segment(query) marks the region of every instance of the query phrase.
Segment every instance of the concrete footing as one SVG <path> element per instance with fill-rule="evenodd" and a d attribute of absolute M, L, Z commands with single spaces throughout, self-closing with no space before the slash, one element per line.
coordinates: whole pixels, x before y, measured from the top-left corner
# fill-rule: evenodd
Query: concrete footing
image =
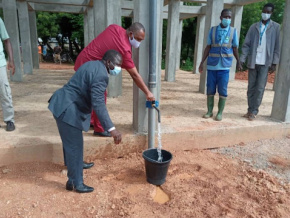
<path fill-rule="evenodd" d="M 176 83 L 162 82 L 160 111 L 161 115 L 162 139 L 163 148 L 167 150 L 178 150 L 204 149 L 227 146 L 264 139 L 283 138 L 290 134 L 290 124 L 275 121 L 270 119 L 271 109 L 274 93 L 272 89 L 272 84 L 267 84 L 259 115 L 254 121 L 248 121 L 241 116 L 247 111 L 247 101 L 246 96 L 247 82 L 235 80 L 229 84 L 229 94 L 222 121 L 218 122 L 213 119 L 205 119 L 201 118 L 206 111 L 206 96 L 198 92 L 199 75 L 189 72 L 179 71 L 176 78 Z M 55 121 L 47 107 L 47 101 L 53 92 L 62 86 L 74 73 L 73 69 L 69 70 L 35 70 L 35 75 L 25 75 L 23 84 L 11 82 L 15 110 L 16 130 L 12 132 L 5 132 L 5 124 L 1 122 L 0 135 L 0 166 L 16 163 L 35 161 L 47 161 L 57 163 L 63 163 L 62 147 Z M 120 157 L 129 153 L 148 149 L 147 136 L 134 134 L 132 123 L 132 110 L 133 105 L 132 80 L 127 72 L 123 72 L 123 85 L 124 95 L 118 98 L 109 98 L 107 106 L 111 117 L 117 128 L 123 135 L 123 142 L 119 145 L 115 145 L 112 138 L 104 138 L 93 136 L 93 130 L 84 133 L 84 160 L 91 161 L 98 158 L 113 157 Z M 214 109 L 214 115 L 217 111 L 217 100 Z"/>

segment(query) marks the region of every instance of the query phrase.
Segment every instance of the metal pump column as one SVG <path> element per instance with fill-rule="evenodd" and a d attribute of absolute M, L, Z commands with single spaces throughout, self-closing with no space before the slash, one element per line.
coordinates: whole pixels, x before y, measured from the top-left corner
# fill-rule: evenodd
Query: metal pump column
<path fill-rule="evenodd" d="M 149 90 L 154 94 L 152 95 L 156 96 L 156 51 L 157 29 L 157 0 L 150 0 L 150 2 L 149 9 L 150 7 L 149 16 Z M 148 109 L 149 110 L 148 119 L 148 149 L 153 148 L 154 148 L 155 140 L 156 117 L 155 115 L 157 113 L 153 107 Z"/>

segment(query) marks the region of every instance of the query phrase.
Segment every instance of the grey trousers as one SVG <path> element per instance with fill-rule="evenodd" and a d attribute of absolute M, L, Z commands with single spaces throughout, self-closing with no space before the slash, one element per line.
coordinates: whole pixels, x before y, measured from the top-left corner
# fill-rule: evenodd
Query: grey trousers
<path fill-rule="evenodd" d="M 259 111 L 259 107 L 261 104 L 266 84 L 267 84 L 268 72 L 269 67 L 267 67 L 264 65 L 255 65 L 255 69 L 249 69 L 248 84 L 247 98 L 248 102 L 248 112 L 257 115 Z"/>
<path fill-rule="evenodd" d="M 68 181 L 76 186 L 79 185 L 83 184 L 83 135 L 82 130 L 80 130 L 62 121 L 62 119 L 63 115 L 58 118 L 54 117 L 56 121 L 61 139 L 62 141 L 65 160 L 67 166 L 68 174 L 67 172 L 68 180 Z"/>
<path fill-rule="evenodd" d="M 3 118 L 4 122 L 10 121 L 14 122 L 14 111 L 12 99 L 11 90 L 7 76 L 6 66 L 2 66 L 4 67 L 0 67 L 0 101 L 2 109 L 3 114 Z"/>

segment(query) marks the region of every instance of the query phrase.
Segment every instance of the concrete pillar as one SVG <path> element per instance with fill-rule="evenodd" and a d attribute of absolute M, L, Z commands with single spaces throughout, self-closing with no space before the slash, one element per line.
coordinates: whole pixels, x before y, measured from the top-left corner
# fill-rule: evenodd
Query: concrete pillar
<path fill-rule="evenodd" d="M 157 11 L 159 12 L 158 16 L 157 27 L 158 32 L 157 43 L 158 54 L 156 65 L 157 69 L 156 70 L 156 75 L 157 83 L 156 85 L 157 87 L 156 92 L 158 93 L 153 93 L 155 97 L 159 102 L 160 103 L 161 82 L 161 73 L 162 55 L 162 43 L 163 25 L 163 8 L 164 0 L 158 0 L 157 3 Z"/>
<path fill-rule="evenodd" d="M 274 81 L 272 89 L 274 91 L 276 90 L 277 82 L 277 77 L 279 70 L 279 65 L 277 65 L 276 68 Z M 283 33 L 284 25 L 281 25 L 280 32 L 280 40 L 279 38 L 280 42 L 280 52 L 282 48 L 282 42 L 284 33 L 283 35 Z"/>
<path fill-rule="evenodd" d="M 16 81 L 21 82 L 23 77 L 23 75 L 21 67 L 21 61 L 20 50 L 19 35 L 18 24 L 17 13 L 16 0 L 2 0 L 4 18 L 4 22 L 9 36 L 12 47 L 14 60 L 15 68 L 15 73 L 13 77 L 10 73 L 10 78 L 12 81 Z"/>
<path fill-rule="evenodd" d="M 134 0 L 134 22 L 139 22 L 143 24 L 145 28 L 145 41 L 144 39 L 138 49 L 132 48 L 133 52 L 133 60 L 137 68 L 139 73 L 143 79 L 146 85 L 148 85 L 149 77 L 149 73 L 148 69 L 149 63 L 149 32 L 148 34 L 149 26 L 149 1 L 139 0 Z M 146 97 L 144 93 L 139 89 L 135 83 L 133 85 L 133 126 L 134 130 L 138 133 L 146 133 L 148 130 L 148 112 L 145 106 L 146 101 Z"/>
<path fill-rule="evenodd" d="M 95 37 L 95 26 L 94 11 L 92 7 L 88 7 L 87 14 L 87 20 L 88 24 L 87 22 L 88 28 L 88 45 Z"/>
<path fill-rule="evenodd" d="M 88 20 L 88 13 L 87 10 L 84 14 L 84 20 L 83 18 L 84 26 L 84 46 L 86 47 L 89 43 L 89 35 Z"/>
<path fill-rule="evenodd" d="M 36 16 L 36 12 L 33 10 L 32 10 L 28 12 L 29 16 L 30 35 L 31 45 L 32 61 L 34 70 L 35 69 L 39 69 L 39 65 L 38 50 L 38 42 L 37 31 Z"/>
<path fill-rule="evenodd" d="M 105 20 L 105 0 L 93 0 L 93 7 L 94 21 L 94 25 L 95 37 L 101 33 L 106 27 Z"/>
<path fill-rule="evenodd" d="M 106 10 L 105 16 L 106 18 L 106 26 L 109 26 L 111 24 L 116 24 L 121 26 L 121 1 L 111 0 L 106 0 L 105 4 Z"/>
<path fill-rule="evenodd" d="M 183 24 L 183 20 L 180 20 L 179 23 L 179 25 L 177 33 L 177 40 L 176 55 L 176 70 L 179 70 L 180 68 L 181 51 L 181 49 L 182 36 Z"/>
<path fill-rule="evenodd" d="M 179 27 L 179 17 L 180 1 L 178 0 L 169 0 L 168 11 L 167 35 L 166 50 L 166 57 L 165 62 L 166 60 L 165 73 L 165 80 L 171 82 L 175 81 L 176 61 L 176 51 L 178 38 L 177 38 Z"/>
<path fill-rule="evenodd" d="M 218 1 L 214 0 L 207 0 L 206 15 L 205 13 L 206 18 L 205 21 L 204 38 L 207 39 L 207 37 L 209 33 L 211 27 L 214 26 L 218 25 L 220 22 L 220 16 L 221 12 L 223 9 L 223 0 Z M 206 62 L 205 60 L 204 67 L 204 71 L 200 76 L 199 91 L 202 93 L 206 94 L 206 87 L 207 71 Z M 207 41 L 208 40 L 204 40 L 203 46 L 203 50 L 207 45 Z"/>
<path fill-rule="evenodd" d="M 240 6 L 236 5 L 231 8 L 232 14 L 232 19 L 231 26 L 235 27 L 237 31 L 238 36 L 238 40 L 240 37 L 240 33 L 242 20 L 243 6 Z M 237 62 L 235 58 L 234 58 L 232 63 L 232 67 L 230 69 L 229 81 L 233 81 L 235 79 L 236 67 Z M 241 44 L 240 46 L 242 46 Z"/>
<path fill-rule="evenodd" d="M 105 15 L 106 27 L 112 24 L 116 24 L 121 26 L 121 1 L 111 0 L 106 0 L 105 5 Z M 109 82 L 107 90 L 108 90 L 108 97 L 117 97 L 122 95 L 122 72 L 117 76 L 110 76 Z"/>
<path fill-rule="evenodd" d="M 19 2 L 18 3 L 18 9 L 19 23 L 21 42 L 22 54 L 23 66 L 23 70 L 24 74 L 32 74 L 33 72 L 32 54 L 31 49 L 31 41 L 30 34 L 29 19 L 27 2 L 25 1 L 21 1 Z"/>
<path fill-rule="evenodd" d="M 290 78 L 289 74 L 290 64 L 289 58 L 290 50 L 290 41 L 285 37 L 290 35 L 290 14 L 288 13 L 290 10 L 290 0 L 286 0 L 283 18 L 283 38 L 280 58 L 279 67 L 279 71 L 277 77 L 277 85 L 275 88 L 275 92 L 272 110 L 271 117 L 278 120 L 289 123 L 290 121 Z"/>
<path fill-rule="evenodd" d="M 202 59 L 203 51 L 204 48 L 203 48 L 205 36 L 204 37 L 205 29 L 204 31 L 205 25 L 205 20 L 206 16 L 204 15 L 199 15 L 197 18 L 197 25 L 196 34 L 195 45 L 194 56 L 194 60 L 193 73 L 198 74 L 199 72 L 199 65 Z"/>

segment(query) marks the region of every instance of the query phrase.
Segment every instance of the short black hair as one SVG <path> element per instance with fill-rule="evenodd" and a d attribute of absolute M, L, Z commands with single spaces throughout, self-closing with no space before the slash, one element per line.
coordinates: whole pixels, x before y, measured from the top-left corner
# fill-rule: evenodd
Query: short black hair
<path fill-rule="evenodd" d="M 226 8 L 227 9 L 223 9 L 221 13 L 221 17 L 223 14 L 223 13 L 228 12 L 233 12 L 231 10 Z"/>
<path fill-rule="evenodd" d="M 131 24 L 130 28 L 129 26 L 129 31 L 132 31 L 134 33 L 141 31 L 145 32 L 145 28 L 142 24 L 138 22 L 133 22 L 135 23 Z"/>
<path fill-rule="evenodd" d="M 114 64 L 116 64 L 120 59 L 122 62 L 122 56 L 118 51 L 114 50 L 108 50 L 104 55 L 102 59 L 105 61 L 109 60 L 110 61 Z"/>
<path fill-rule="evenodd" d="M 267 7 L 271 7 L 272 9 L 272 13 L 274 10 L 274 4 L 270 3 L 266 3 L 268 4 L 265 4 L 263 8 Z"/>

